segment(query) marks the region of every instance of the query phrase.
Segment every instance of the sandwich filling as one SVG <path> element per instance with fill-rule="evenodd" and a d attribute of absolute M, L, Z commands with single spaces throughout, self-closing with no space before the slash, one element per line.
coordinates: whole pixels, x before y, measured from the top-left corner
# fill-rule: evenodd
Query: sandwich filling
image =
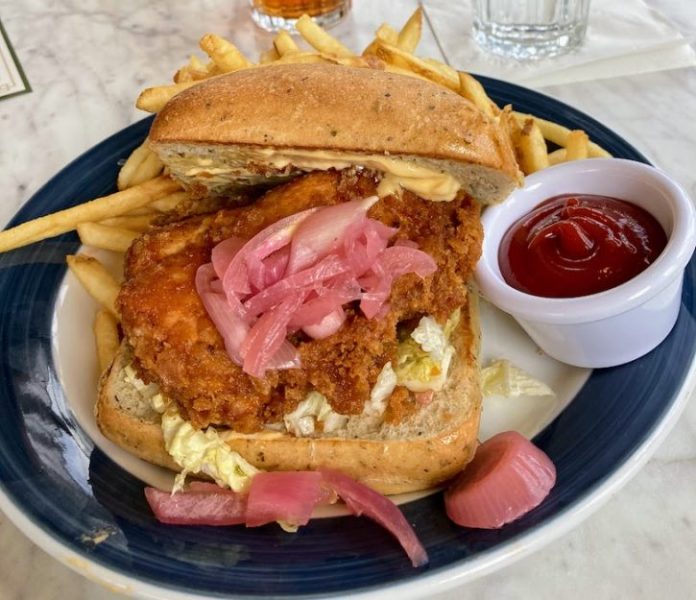
<path fill-rule="evenodd" d="M 311 391 L 295 410 L 285 415 L 280 423 L 267 424 L 263 433 L 253 435 L 273 438 L 288 432 L 296 437 L 350 437 L 352 432 L 359 430 L 362 436 L 379 430 L 383 423 L 389 400 L 398 384 L 421 391 L 419 402 L 425 406 L 432 400 L 432 392 L 442 390 L 455 349 L 450 338 L 460 319 L 459 308 L 450 317 L 443 328 L 430 316 L 423 317 L 417 327 L 400 342 L 396 370 L 388 361 L 380 373 L 361 414 L 352 416 L 342 415 L 333 410 L 326 397 L 316 391 Z M 139 378 L 130 362 L 119 373 L 119 385 L 116 390 L 117 399 L 138 417 L 159 422 L 165 449 L 181 469 L 175 480 L 173 491 L 181 491 L 189 474 L 209 476 L 219 485 L 239 492 L 247 489 L 252 477 L 259 471 L 225 443 L 226 436 L 239 434 L 213 427 L 198 430 L 182 417 L 177 405 L 161 393 L 159 386 L 154 383 L 147 384 Z M 127 400 L 131 390 L 136 390 L 141 401 L 137 403 Z M 124 387 L 127 391 L 122 398 L 121 391 Z M 424 396 L 423 391 L 431 393 Z"/>
<path fill-rule="evenodd" d="M 273 223 L 304 210 L 362 199 L 376 194 L 380 179 L 374 171 L 349 169 L 342 171 L 313 172 L 272 190 L 250 206 L 226 210 L 169 225 L 138 238 L 127 255 L 124 284 L 118 301 L 125 336 L 133 348 L 135 371 L 146 384 L 155 382 L 193 427 L 223 426 L 241 433 L 258 432 L 285 421 L 311 399 L 313 426 L 323 428 L 343 417 L 361 415 L 372 406 L 383 404 L 382 419 L 396 424 L 414 412 L 444 380 L 455 350 L 447 348 L 445 323 L 466 301 L 466 286 L 480 253 L 481 237 L 478 205 L 461 192 L 448 203 L 433 203 L 409 191 L 383 197 L 369 209 L 368 216 L 396 230 L 395 240 L 415 244 L 435 261 L 437 270 L 422 278 L 411 272 L 394 279 L 387 311 L 368 319 L 353 302 L 344 306 L 346 319 L 338 331 L 322 339 L 313 339 L 299 331 L 288 338 L 299 355 L 299 368 L 267 371 L 261 379 L 244 372 L 227 354 L 223 340 L 196 292 L 195 275 L 200 266 L 210 262 L 214 245 L 234 236 L 249 239 Z M 381 386 L 392 393 L 376 400 L 373 391 Z"/>
<path fill-rule="evenodd" d="M 167 155 L 167 163 L 179 178 L 190 185 L 200 178 L 205 178 L 208 187 L 213 189 L 218 185 L 223 188 L 228 185 L 231 177 L 237 181 L 251 183 L 263 183 L 264 178 L 288 176 L 302 172 L 320 170 L 342 170 L 358 166 L 377 171 L 384 174 L 376 193 L 381 197 L 399 193 L 403 190 L 408 190 L 422 198 L 434 201 L 452 201 L 462 187 L 453 175 L 433 165 L 418 164 L 413 160 L 376 154 L 362 154 L 322 150 L 240 147 L 227 149 L 216 146 L 214 154 L 208 153 L 206 147 L 187 149 L 187 154 L 180 156 L 174 152 Z M 421 158 L 421 163 L 428 161 Z"/>

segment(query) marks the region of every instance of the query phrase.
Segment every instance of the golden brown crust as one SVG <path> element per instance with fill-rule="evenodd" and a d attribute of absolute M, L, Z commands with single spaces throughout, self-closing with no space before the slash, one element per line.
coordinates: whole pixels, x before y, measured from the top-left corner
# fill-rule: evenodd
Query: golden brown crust
<path fill-rule="evenodd" d="M 318 64 L 292 64 L 242 70 L 206 81 L 175 96 L 158 115 L 150 131 L 150 140 L 153 145 L 175 143 L 269 146 L 274 148 L 317 149 L 362 153 L 419 156 L 475 164 L 504 172 L 516 181 L 519 173 L 509 143 L 500 127 L 467 100 L 452 91 L 432 83 L 402 75 L 377 70 Z"/>
<path fill-rule="evenodd" d="M 430 314 L 442 323 L 466 299 L 466 287 L 481 252 L 480 207 L 462 195 L 451 202 L 434 203 L 423 200 L 409 192 L 384 198 L 372 207 L 369 216 L 397 229 L 396 238 L 413 240 L 437 262 L 437 272 L 423 279 L 409 273 L 393 281 L 389 312 L 380 319 L 366 319 L 352 306 L 346 306 L 347 321 L 338 332 L 319 341 L 294 337 L 303 368 L 270 372 L 262 380 L 250 376 L 229 359 L 223 340 L 206 313 L 193 283 L 198 266 L 209 261 L 213 245 L 233 235 L 248 239 L 268 225 L 303 210 L 374 195 L 376 183 L 371 175 L 345 172 L 313 172 L 273 189 L 251 206 L 200 217 L 149 232 L 134 242 L 126 258 L 125 280 L 118 301 L 123 331 L 134 351 L 138 371 L 145 381 L 157 383 L 165 394 L 175 400 L 187 420 L 197 429 L 212 424 L 247 433 L 261 430 L 265 424 L 278 422 L 281 415 L 292 411 L 312 388 L 325 396 L 335 411 L 347 415 L 361 413 L 384 363 L 397 357 L 398 324 Z"/>
<path fill-rule="evenodd" d="M 476 300 L 471 294 L 455 339 L 458 359 L 447 387 L 442 393 L 451 406 L 436 417 L 442 425 L 437 431 L 421 435 L 405 433 L 402 439 L 377 440 L 373 439 L 297 438 L 287 434 L 228 434 L 224 437 L 229 446 L 258 468 L 266 470 L 310 470 L 325 466 L 338 469 L 385 494 L 403 493 L 431 488 L 454 476 L 470 461 L 476 448 L 481 406 L 478 363 L 479 330 Z M 113 393 L 118 372 L 125 364 L 117 359 L 111 369 L 102 377 L 96 410 L 98 424 L 103 434 L 113 442 L 148 462 L 178 470 L 165 450 L 161 429 L 157 421 L 138 419 L 123 411 Z"/>

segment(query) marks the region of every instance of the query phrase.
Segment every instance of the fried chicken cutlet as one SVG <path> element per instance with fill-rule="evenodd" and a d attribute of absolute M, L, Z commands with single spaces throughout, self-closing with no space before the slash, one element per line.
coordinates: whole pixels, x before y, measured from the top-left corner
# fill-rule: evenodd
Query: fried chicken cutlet
<path fill-rule="evenodd" d="M 163 392 L 175 401 L 186 418 L 196 427 L 222 425 L 247 434 L 262 429 L 265 424 L 278 422 L 314 389 L 327 397 L 333 409 L 342 414 L 360 414 L 385 363 L 396 358 L 398 324 L 429 314 L 442 321 L 466 301 L 466 286 L 479 256 L 482 236 L 479 205 L 462 193 L 452 202 L 428 202 L 405 190 L 401 197 L 387 196 L 370 208 L 369 216 L 399 229 L 394 239 L 405 238 L 415 242 L 437 262 L 437 272 L 423 279 L 411 273 L 394 280 L 388 315 L 368 320 L 353 306 L 346 307 L 347 320 L 338 332 L 324 339 L 314 340 L 299 333 L 289 339 L 298 348 L 302 368 L 270 371 L 260 380 L 245 373 L 226 354 L 223 340 L 205 311 L 196 291 L 194 279 L 198 267 L 210 261 L 213 246 L 232 235 L 248 239 L 266 227 L 287 216 L 309 208 L 340 203 L 376 194 L 376 176 L 366 171 L 312 172 L 270 191 L 252 205 L 191 218 L 148 232 L 134 242 L 126 257 L 125 281 L 118 299 L 124 333 L 132 346 L 137 371 L 145 381 L 159 384 Z M 404 389 L 396 388 L 392 412 L 403 403 Z"/>

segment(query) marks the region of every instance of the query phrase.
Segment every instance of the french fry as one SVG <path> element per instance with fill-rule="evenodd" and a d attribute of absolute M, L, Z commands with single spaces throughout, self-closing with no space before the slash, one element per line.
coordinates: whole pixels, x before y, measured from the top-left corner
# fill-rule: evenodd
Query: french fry
<path fill-rule="evenodd" d="M 190 198 L 190 196 L 188 192 L 180 190 L 169 195 L 158 199 L 149 204 L 149 207 L 159 212 L 164 213 L 172 211 L 182 202 Z"/>
<path fill-rule="evenodd" d="M 7 230 L 0 232 L 0 252 L 4 252 L 73 230 L 79 223 L 100 221 L 107 218 L 122 215 L 132 210 L 145 206 L 153 201 L 166 196 L 181 189 L 178 183 L 166 176 L 160 176 L 137 186 L 32 220 Z"/>
<path fill-rule="evenodd" d="M 166 103 L 179 93 L 201 82 L 199 81 L 184 81 L 184 82 L 161 86 L 147 88 L 141 92 L 136 102 L 136 107 L 147 112 L 155 113 L 160 111 Z"/>
<path fill-rule="evenodd" d="M 459 90 L 459 94 L 469 100 L 474 104 L 485 114 L 492 117 L 499 113 L 499 109 L 487 95 L 481 83 L 469 74 L 464 72 L 459 72 L 458 74 L 460 85 Z"/>
<path fill-rule="evenodd" d="M 275 47 L 273 47 L 261 53 L 259 59 L 259 64 L 264 65 L 272 63 L 280 58 L 280 56 L 277 51 Z"/>
<path fill-rule="evenodd" d="M 141 233 L 148 230 L 154 220 L 158 215 L 154 213 L 148 213 L 150 214 L 136 215 L 130 215 L 108 218 L 100 221 L 99 224 L 110 227 L 116 227 L 138 232 Z"/>
<path fill-rule="evenodd" d="M 568 161 L 584 159 L 588 158 L 588 146 L 589 140 L 587 134 L 581 130 L 574 130 L 567 136 L 566 143 L 566 151 L 565 160 Z"/>
<path fill-rule="evenodd" d="M 88 245 L 97 248 L 120 252 L 125 252 L 130 246 L 135 238 L 139 236 L 139 232 L 121 228 L 108 226 L 96 223 L 82 223 L 77 225 L 77 231 L 81 241 L 84 245 Z"/>
<path fill-rule="evenodd" d="M 276 61 L 261 66 L 266 66 L 274 64 L 299 64 L 330 63 L 331 61 L 325 58 L 320 54 L 312 52 L 301 52 L 299 53 L 292 53 L 281 57 Z"/>
<path fill-rule="evenodd" d="M 197 56 L 191 54 L 189 61 L 189 69 L 193 71 L 207 72 L 208 68 Z"/>
<path fill-rule="evenodd" d="M 173 78 L 174 83 L 182 83 L 191 82 L 196 80 L 188 69 L 187 67 L 182 67 L 176 72 Z M 207 77 L 207 71 L 206 74 Z"/>
<path fill-rule="evenodd" d="M 156 154 L 147 146 L 147 142 L 143 142 L 140 146 L 135 149 L 128 158 L 118 173 L 117 186 L 120 191 L 154 178 L 160 174 L 163 169 L 163 165 Z"/>
<path fill-rule="evenodd" d="M 381 59 L 386 63 L 409 71 L 443 86 L 458 92 L 460 85 L 459 77 L 450 70 L 440 63 L 437 65 L 431 64 L 395 46 L 394 47 L 379 40 L 375 44 L 374 51 L 374 55 Z"/>
<path fill-rule="evenodd" d="M 398 43 L 398 32 L 388 24 L 384 23 L 376 31 L 374 40 L 366 47 L 362 53 L 363 56 L 374 55 L 375 48 L 380 40 L 388 44 L 396 46 Z"/>
<path fill-rule="evenodd" d="M 395 45 L 402 50 L 408 52 L 413 53 L 420 42 L 422 31 L 423 10 L 420 6 L 411 16 L 398 34 L 397 40 Z"/>
<path fill-rule="evenodd" d="M 566 148 L 560 148 L 548 154 L 549 165 L 552 166 L 566 161 Z"/>
<path fill-rule="evenodd" d="M 582 130 L 572 130 L 566 138 L 567 148 L 559 148 L 548 154 L 549 165 L 555 165 L 564 162 L 588 158 L 589 150 L 589 142 L 587 134 Z"/>
<path fill-rule="evenodd" d="M 108 368 L 119 350 L 120 344 L 118 322 L 114 316 L 108 311 L 104 309 L 101 309 L 96 313 L 93 325 L 93 331 L 95 338 L 99 368 L 101 374 Z"/>
<path fill-rule="evenodd" d="M 147 206 L 143 206 L 145 207 L 140 207 L 127 212 L 122 216 L 132 217 L 136 216 L 140 217 L 144 217 L 148 216 L 153 218 L 160 215 L 157 211 Z"/>
<path fill-rule="evenodd" d="M 89 294 L 104 308 L 109 311 L 117 320 L 119 316 L 116 307 L 116 300 L 120 287 L 118 283 L 107 269 L 95 258 L 84 255 L 66 255 L 66 261 L 71 271 L 77 278 Z"/>
<path fill-rule="evenodd" d="M 359 68 L 366 68 L 370 67 L 370 60 L 364 57 L 358 56 L 340 57 L 323 53 L 307 52 L 302 52 L 298 53 L 293 53 L 284 55 L 272 63 L 263 64 L 258 66 L 263 67 L 275 64 L 296 64 L 300 63 L 307 64 L 321 63 L 348 66 Z"/>
<path fill-rule="evenodd" d="M 190 57 L 189 63 L 177 71 L 174 77 L 174 82 L 178 83 L 190 81 L 200 81 L 210 76 L 207 66 L 194 55 Z"/>
<path fill-rule="evenodd" d="M 223 73 L 233 72 L 253 65 L 239 50 L 236 46 L 227 40 L 214 34 L 205 34 L 199 43 L 200 47 L 211 59 L 219 70 Z"/>
<path fill-rule="evenodd" d="M 429 58 L 424 58 L 422 60 L 433 67 L 437 70 L 441 72 L 444 76 L 453 81 L 459 77 L 458 73 L 455 69 L 444 63 L 435 59 Z"/>
<path fill-rule="evenodd" d="M 312 20 L 309 16 L 305 14 L 298 19 L 295 26 L 298 31 L 308 44 L 320 52 L 334 55 L 338 57 L 351 57 L 355 54 L 329 34 L 321 27 Z"/>
<path fill-rule="evenodd" d="M 274 37 L 273 44 L 276 52 L 279 58 L 286 55 L 299 53 L 300 49 L 287 31 L 281 31 Z"/>
<path fill-rule="evenodd" d="M 533 119 L 528 119 L 523 125 L 519 134 L 513 137 L 513 143 L 519 155 L 518 157 L 519 165 L 525 175 L 533 173 L 549 166 L 548 154 L 546 143 L 540 129 L 536 124 Z"/>
<path fill-rule="evenodd" d="M 553 122 L 531 115 L 523 113 L 515 112 L 514 115 L 519 121 L 523 122 L 527 119 L 533 119 L 541 131 L 545 139 L 560 146 L 565 147 L 567 144 L 567 138 L 571 130 L 557 123 Z M 595 143 L 589 141 L 588 148 L 588 157 L 611 157 L 611 154 Z"/>
<path fill-rule="evenodd" d="M 382 40 L 387 43 L 393 45 L 397 45 L 398 43 L 399 33 L 392 27 L 388 23 L 384 23 L 376 30 L 376 38 Z"/>
<path fill-rule="evenodd" d="M 206 66 L 207 71 L 208 73 L 208 77 L 219 75 L 223 73 L 220 69 L 215 63 L 214 61 L 209 61 L 209 62 Z M 249 66 L 254 66 L 253 64 Z"/>
<path fill-rule="evenodd" d="M 430 82 L 431 80 L 424 76 L 416 73 L 406 68 L 399 67 L 389 64 L 385 64 L 384 69 L 385 71 L 403 75 L 419 79 Z"/>
<path fill-rule="evenodd" d="M 332 64 L 360 68 L 375 68 L 374 63 L 369 62 L 372 60 L 377 60 L 372 57 L 367 58 L 360 56 L 342 57 L 338 57 L 321 53 L 321 57 L 327 62 Z"/>

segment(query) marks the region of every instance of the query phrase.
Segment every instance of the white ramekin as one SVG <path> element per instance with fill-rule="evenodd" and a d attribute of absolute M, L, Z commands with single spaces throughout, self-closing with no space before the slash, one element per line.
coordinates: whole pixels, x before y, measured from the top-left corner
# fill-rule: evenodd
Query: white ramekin
<path fill-rule="evenodd" d="M 619 159 L 590 159 L 565 163 L 540 171 L 526 178 L 525 185 L 511 194 L 502 204 L 485 209 L 482 219 L 484 230 L 483 253 L 476 270 L 476 279 L 483 297 L 515 318 L 541 349 L 554 358 L 572 365 L 591 368 L 607 367 L 626 363 L 647 353 L 663 341 L 675 324 L 680 306 L 684 271 L 696 244 L 696 223 L 693 204 L 684 189 L 662 171 L 642 163 Z M 668 243 L 659 257 L 647 269 L 624 284 L 603 292 L 576 298 L 545 298 L 524 293 L 508 285 L 500 274 L 498 251 L 501 239 L 510 226 L 544 200 L 565 193 L 605 195 L 629 201 L 652 213 L 667 233 Z"/>

